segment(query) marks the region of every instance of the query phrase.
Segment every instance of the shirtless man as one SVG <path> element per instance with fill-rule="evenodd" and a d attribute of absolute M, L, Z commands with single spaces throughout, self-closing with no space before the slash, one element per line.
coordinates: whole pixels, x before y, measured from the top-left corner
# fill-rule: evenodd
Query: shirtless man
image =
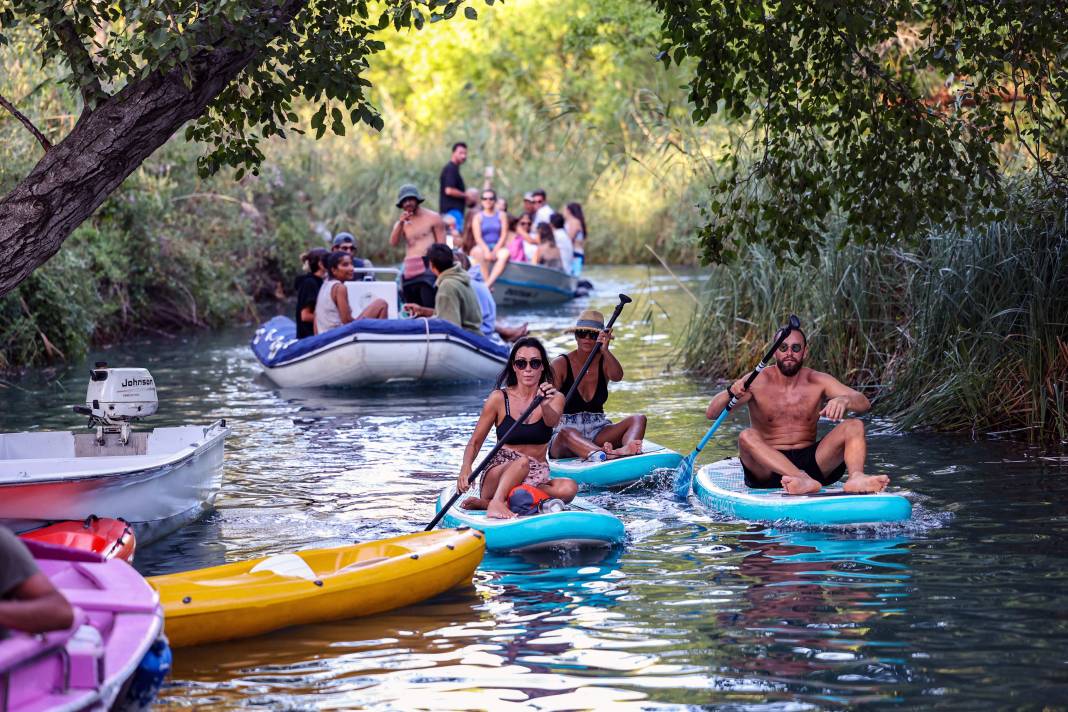
<path fill-rule="evenodd" d="M 738 397 L 738 405 L 748 404 L 752 426 L 739 435 L 739 453 L 748 486 L 754 488 L 782 488 L 792 494 L 808 494 L 837 481 L 848 471 L 844 489 L 850 493 L 881 492 L 890 481 L 885 475 L 865 475 L 866 442 L 863 423 L 855 418 L 844 419 L 847 412 L 860 414 L 870 410 L 870 402 L 864 395 L 844 385 L 832 376 L 803 366 L 807 351 L 807 338 L 801 330 L 793 330 L 779 347 L 776 356 L 776 367 L 763 370 L 746 392 L 743 377 L 712 399 L 705 414 L 710 419 L 717 417 L 734 394 Z M 817 421 L 821 415 L 839 423 L 821 440 L 817 440 Z"/>
<path fill-rule="evenodd" d="M 421 206 L 424 199 L 415 186 L 409 184 L 401 187 L 396 205 L 402 211 L 399 219 L 393 228 L 390 238 L 390 246 L 397 246 L 403 236 L 406 246 L 406 251 L 403 265 L 402 288 L 404 302 L 432 308 L 435 302 L 435 278 L 424 259 L 428 249 L 432 244 L 445 242 L 445 225 L 439 214 Z"/>

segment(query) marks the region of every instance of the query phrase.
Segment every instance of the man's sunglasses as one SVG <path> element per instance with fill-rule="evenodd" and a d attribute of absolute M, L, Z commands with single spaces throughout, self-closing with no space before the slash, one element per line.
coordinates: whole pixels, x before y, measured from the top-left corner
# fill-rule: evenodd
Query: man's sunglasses
<path fill-rule="evenodd" d="M 486 201 L 491 201 L 497 199 L 493 196 L 483 196 L 482 195 L 481 200 Z"/>
<path fill-rule="evenodd" d="M 353 252 L 355 247 L 351 244 L 343 244 L 338 246 L 338 250 L 344 252 Z"/>
<path fill-rule="evenodd" d="M 786 353 L 788 349 L 795 353 L 800 353 L 805 347 L 801 344 L 795 343 L 790 345 L 784 344 L 780 345 L 778 349 L 779 353 Z"/>
<path fill-rule="evenodd" d="M 539 358 L 536 357 L 529 360 L 522 358 L 518 358 L 513 361 L 514 366 L 516 370 L 523 371 L 528 369 L 528 365 L 531 370 L 537 370 L 543 367 L 543 361 Z"/>
<path fill-rule="evenodd" d="M 583 339 L 594 339 L 598 338 L 600 332 L 593 330 L 576 330 L 575 332 L 576 338 Z"/>

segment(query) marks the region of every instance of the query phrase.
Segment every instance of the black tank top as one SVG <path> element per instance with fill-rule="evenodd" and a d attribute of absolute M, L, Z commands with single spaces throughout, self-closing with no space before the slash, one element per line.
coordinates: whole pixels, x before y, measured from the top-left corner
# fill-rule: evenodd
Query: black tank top
<path fill-rule="evenodd" d="M 603 368 L 604 359 L 602 355 L 598 368 L 598 381 L 593 395 L 589 402 L 585 400 L 578 388 L 564 406 L 563 414 L 571 414 L 587 412 L 592 413 L 604 413 L 604 406 L 608 397 L 607 381 Z M 564 355 L 567 368 L 567 372 L 561 389 L 565 395 L 570 391 L 575 379 L 569 357 Z"/>
<path fill-rule="evenodd" d="M 554 429 L 546 425 L 543 417 L 533 423 L 522 423 L 515 427 L 507 439 L 507 444 L 524 445 L 541 445 L 549 443 Z M 506 388 L 501 389 L 505 402 L 505 416 L 496 427 L 496 435 L 499 442 L 505 436 L 516 421 L 511 415 L 508 392 Z"/>

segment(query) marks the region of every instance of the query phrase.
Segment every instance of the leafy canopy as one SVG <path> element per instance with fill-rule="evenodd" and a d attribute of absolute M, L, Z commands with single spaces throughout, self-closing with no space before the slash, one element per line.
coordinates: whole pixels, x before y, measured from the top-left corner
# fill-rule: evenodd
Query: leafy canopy
<path fill-rule="evenodd" d="M 262 139 L 302 130 L 293 102 L 303 99 L 316 107 L 309 126 L 320 138 L 328 129 L 343 136 L 347 119 L 380 129 L 383 121 L 368 100 L 368 57 L 385 46 L 373 34 L 391 25 L 398 30 L 454 16 L 466 0 L 143 0 L 0 0 L 0 43 L 31 42 L 44 64 L 56 63 L 71 69 L 65 80 L 82 98 L 86 112 L 131 83 L 149 80 L 154 73 L 182 72 L 188 87 L 195 73 L 205 68 L 197 64 L 212 48 L 227 46 L 258 49 L 237 80 L 223 87 L 204 113 L 187 128 L 186 135 L 211 147 L 198 162 L 200 172 L 206 175 L 226 166 L 238 168 L 238 178 L 248 169 L 255 171 L 264 157 L 259 147 Z M 462 8 L 468 20 L 478 17 L 474 7 Z"/>
<path fill-rule="evenodd" d="M 712 262 L 733 258 L 742 243 L 765 243 L 778 255 L 813 255 L 832 220 L 844 220 L 843 242 L 886 243 L 917 235 L 924 227 L 951 222 L 958 226 L 998 217 L 1003 203 L 1002 176 L 1016 169 L 1034 170 L 1047 192 L 1063 196 L 1068 186 L 1066 114 L 1068 110 L 1068 12 L 1064 3 L 1041 0 L 933 0 L 775 0 L 760 2 L 725 0 L 653 0 L 664 17 L 661 59 L 666 64 L 693 61 L 694 74 L 689 93 L 695 120 L 702 122 L 720 112 L 747 123 L 747 136 L 727 148 L 722 173 L 705 208 L 708 221 L 701 234 L 703 258 Z"/>

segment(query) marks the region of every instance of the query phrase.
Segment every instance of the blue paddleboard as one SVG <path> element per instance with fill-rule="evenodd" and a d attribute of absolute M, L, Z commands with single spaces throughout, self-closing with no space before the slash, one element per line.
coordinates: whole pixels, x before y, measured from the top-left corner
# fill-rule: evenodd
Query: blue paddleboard
<path fill-rule="evenodd" d="M 659 469 L 674 470 L 682 462 L 682 457 L 679 453 L 659 445 L 651 441 L 644 440 L 642 454 L 613 459 L 602 462 L 590 462 L 579 458 L 549 459 L 551 477 L 567 477 L 575 480 L 578 484 L 596 487 L 617 487 L 631 484 Z"/>
<path fill-rule="evenodd" d="M 471 527 L 484 533 L 488 550 L 501 552 L 564 548 L 608 547 L 625 541 L 625 530 L 621 520 L 606 510 L 579 498 L 569 503 L 564 511 L 532 515 L 510 519 L 489 519 L 483 511 L 462 509 L 462 503 L 476 491 L 473 487 L 451 506 L 441 521 L 443 527 Z M 440 495 L 436 505 L 436 512 L 440 510 L 456 492 L 455 484 L 450 483 Z"/>
<path fill-rule="evenodd" d="M 817 525 L 863 524 L 907 521 L 911 516 L 911 503 L 906 497 L 896 493 L 863 494 L 854 495 L 844 494 L 840 483 L 826 487 L 818 493 L 800 496 L 788 495 L 781 489 L 751 489 L 745 485 L 741 463 L 736 457 L 703 466 L 694 477 L 693 486 L 695 495 L 702 504 L 709 508 L 739 519 L 763 521 L 789 520 Z"/>

